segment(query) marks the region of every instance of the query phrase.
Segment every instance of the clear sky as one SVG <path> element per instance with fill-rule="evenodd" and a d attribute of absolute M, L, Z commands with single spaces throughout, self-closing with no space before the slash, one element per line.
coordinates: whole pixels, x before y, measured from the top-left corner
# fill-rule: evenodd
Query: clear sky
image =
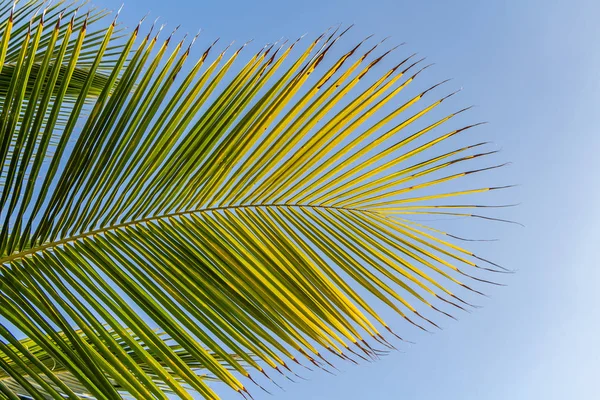
<path fill-rule="evenodd" d="M 502 149 L 502 159 L 514 163 L 499 174 L 502 182 L 522 185 L 504 196 L 510 201 L 523 203 L 504 214 L 524 224 L 526 228 L 490 223 L 470 236 L 496 237 L 500 241 L 481 245 L 487 257 L 519 272 L 504 280 L 508 287 L 487 289 L 492 298 L 480 301 L 485 308 L 460 316 L 460 322 L 445 321 L 444 330 L 433 335 L 413 333 L 411 339 L 417 342 L 372 364 L 340 366 L 344 372 L 335 377 L 322 373 L 307 373 L 308 382 L 285 385 L 286 392 L 275 390 L 275 398 L 255 391 L 258 398 L 294 399 L 447 399 L 476 400 L 599 399 L 600 352 L 598 344 L 600 267 L 598 263 L 600 208 L 600 192 L 598 188 L 600 165 L 600 25 L 597 20 L 600 10 L 597 0 L 506 0 L 417 1 L 389 0 L 341 0 L 267 1 L 127 0 L 122 18 L 131 25 L 146 12 L 191 33 L 203 28 L 203 43 L 220 36 L 223 41 L 255 39 L 255 48 L 283 37 L 295 38 L 307 32 L 314 37 L 335 23 L 357 24 L 347 40 L 356 40 L 372 33 L 381 38 L 390 35 L 393 43 L 408 42 L 395 58 L 418 52 L 437 64 L 427 82 L 432 84 L 437 77 L 451 77 L 453 88 L 464 87 L 457 104 L 479 106 L 468 115 L 472 121 L 490 121 L 478 134 Z M 96 4 L 116 9 L 121 0 L 94 0 Z M 224 389 L 224 399 L 240 398 Z M 447 226 L 461 225 L 461 221 L 449 221 Z"/>

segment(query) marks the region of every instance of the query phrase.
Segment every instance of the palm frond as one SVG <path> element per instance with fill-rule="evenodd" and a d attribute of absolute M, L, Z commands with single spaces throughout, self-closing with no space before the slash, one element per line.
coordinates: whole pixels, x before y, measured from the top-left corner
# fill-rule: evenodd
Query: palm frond
<path fill-rule="evenodd" d="M 48 146 L 53 150 L 61 138 L 52 131 L 55 126 L 62 126 L 66 124 L 74 103 L 83 90 L 92 65 L 94 50 L 100 43 L 104 35 L 104 30 L 90 30 L 86 28 L 109 15 L 107 10 L 91 10 L 86 14 L 79 12 L 80 4 L 63 0 L 52 3 L 40 0 L 29 0 L 17 8 L 17 2 L 4 0 L 0 2 L 0 15 L 9 14 L 0 27 L 2 34 L 2 52 L 0 56 L 0 101 L 6 120 L 12 117 L 14 128 L 9 125 L 8 130 L 20 130 L 23 123 L 33 126 L 24 128 L 49 132 Z M 86 95 L 87 99 L 97 97 L 108 82 L 108 77 L 103 73 L 111 70 L 115 62 L 114 57 L 106 56 L 91 75 L 93 79 Z M 2 152 L 23 151 L 22 145 L 14 135 L 11 142 L 2 144 Z M 118 40 L 114 40 L 109 45 L 108 52 L 120 52 L 122 45 Z M 51 116 L 48 104 L 58 100 L 61 107 Z M 5 165 L 0 180 L 0 185 L 5 185 L 7 177 L 4 173 L 9 165 Z M 34 145 L 39 146 L 42 139 L 41 135 L 36 137 Z M 11 86 L 12 81 L 23 89 L 19 92 L 15 92 L 15 86 Z M 72 56 L 76 56 L 76 62 L 70 63 Z M 13 106 L 8 102 L 17 99 Z M 28 44 L 29 48 L 23 48 L 24 43 Z"/>
<path fill-rule="evenodd" d="M 406 321 L 408 326 L 429 331 L 438 321 L 470 307 L 466 293 L 480 293 L 471 283 L 491 283 L 481 275 L 504 270 L 456 244 L 459 238 L 400 216 L 418 213 L 469 215 L 467 209 L 486 206 L 453 204 L 451 199 L 498 190 L 494 186 L 454 189 L 444 184 L 493 169 L 497 166 L 469 167 L 474 161 L 486 160 L 495 152 L 483 149 L 488 143 L 454 145 L 452 140 L 480 125 L 446 128 L 465 108 L 422 122 L 455 93 L 426 100 L 444 87 L 439 83 L 414 95 L 404 95 L 427 67 L 410 55 L 388 69 L 381 66 L 396 53 L 379 43 L 366 49 L 368 38 L 343 54 L 336 53 L 345 31 L 330 30 L 298 51 L 301 41 L 265 46 L 232 73 L 246 45 L 227 55 L 229 47 L 212 58 L 213 42 L 190 68 L 185 68 L 193 44 L 140 33 L 140 25 L 124 39 L 115 58 L 109 50 L 115 33 L 115 22 L 95 38 L 92 58 L 83 55 L 85 21 L 73 47 L 64 44 L 76 27 L 50 28 L 40 22 L 22 37 L 2 110 L 4 186 L 0 187 L 0 265 L 1 316 L 15 329 L 0 328 L 2 359 L 0 389 L 8 398 L 25 394 L 34 398 L 70 396 L 112 399 L 126 394 L 139 399 L 167 398 L 168 393 L 189 399 L 193 391 L 208 399 L 219 398 L 208 380 L 220 381 L 246 397 L 253 373 L 292 375 L 296 365 L 312 364 L 325 370 L 332 366 L 331 357 L 355 362 L 382 354 L 381 347 L 394 348 L 385 336 L 396 335 L 374 305 L 382 302 Z M 64 125 L 54 124 L 81 56 L 87 68 Z M 54 66 L 52 79 L 39 83 L 43 72 L 32 78 L 33 59 Z M 89 96 L 105 59 L 114 60 L 96 94 Z M 15 120 L 22 107 L 28 110 L 18 129 Z M 60 139 L 51 153 L 48 142 L 51 133 Z M 49 115 L 49 129 L 40 130 L 44 116 Z M 48 28 L 52 32 L 46 45 L 41 44 Z M 26 101 L 29 76 L 34 83 Z M 88 113 L 83 105 L 92 98 Z"/>
<path fill-rule="evenodd" d="M 0 343 L 0 363 L 4 371 L 12 371 L 12 375 L 6 372 L 0 372 L 0 382 L 19 396 L 29 396 L 32 387 L 47 398 L 78 397 L 86 398 L 90 397 L 86 388 L 72 375 L 70 371 L 61 365 L 34 341 L 29 338 L 18 340 L 4 327 L 0 327 L 4 338 L 9 339 L 9 344 Z M 170 389 L 153 372 L 145 363 L 145 359 L 140 359 L 127 343 L 122 340 L 113 330 L 107 329 L 106 335 L 113 337 L 115 341 L 121 348 L 118 353 L 126 354 L 128 359 L 126 362 L 132 362 L 141 374 L 147 375 L 161 391 Z M 167 342 L 174 353 L 185 362 L 206 381 L 211 381 L 217 379 L 211 375 L 202 373 L 203 367 L 195 358 L 179 345 L 172 343 L 170 338 L 163 333 L 158 333 L 163 341 Z M 74 332 L 91 347 L 96 349 L 95 340 L 87 337 L 83 331 L 79 330 Z M 221 359 L 218 354 L 210 354 L 229 369 L 226 361 Z M 117 390 L 123 390 L 113 378 L 108 377 Z M 174 373 L 170 372 L 172 377 L 185 385 L 184 381 Z M 146 347 L 134 334 L 130 332 L 134 340 L 139 343 L 141 347 Z M 59 336 L 68 344 L 69 338 L 59 332 Z M 239 358 L 235 355 L 230 355 L 234 360 Z M 145 348 L 146 351 L 152 352 L 150 348 Z"/>

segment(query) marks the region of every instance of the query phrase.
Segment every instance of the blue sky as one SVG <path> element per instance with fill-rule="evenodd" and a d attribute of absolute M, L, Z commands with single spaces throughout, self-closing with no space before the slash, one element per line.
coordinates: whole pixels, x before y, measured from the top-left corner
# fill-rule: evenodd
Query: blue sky
<path fill-rule="evenodd" d="M 600 195 L 596 173 L 600 170 L 600 51 L 598 47 L 600 5 L 595 1 L 500 1 L 382 1 L 241 1 L 201 2 L 190 0 L 127 0 L 122 17 L 130 26 L 145 13 L 191 33 L 203 28 L 202 44 L 220 36 L 224 42 L 254 39 L 256 47 L 283 37 L 295 38 L 307 32 L 312 38 L 335 23 L 356 24 L 345 45 L 372 33 L 378 38 L 390 36 L 393 43 L 408 42 L 396 55 L 397 59 L 416 51 L 437 64 L 425 82 L 432 83 L 439 77 L 452 77 L 451 88 L 464 88 L 456 105 L 478 105 L 469 115 L 470 121 L 490 121 L 478 134 L 502 149 L 501 158 L 513 164 L 496 175 L 502 182 L 522 185 L 503 196 L 522 205 L 504 214 L 524 224 L 525 228 L 499 224 L 477 225 L 469 236 L 494 237 L 500 241 L 479 245 L 487 257 L 519 272 L 503 281 L 509 286 L 487 290 L 491 298 L 480 301 L 485 308 L 460 316 L 460 323 L 446 321 L 443 332 L 411 335 L 416 345 L 402 347 L 403 353 L 394 353 L 373 364 L 343 365 L 337 377 L 321 373 L 306 374 L 310 381 L 285 385 L 286 392 L 275 391 L 275 399 L 512 399 L 591 399 L 600 397 L 600 390 L 595 382 L 600 372 L 600 353 L 597 337 L 600 304 L 596 295 L 600 278 L 597 253 L 600 236 L 598 231 Z M 117 9 L 122 0 L 95 0 L 97 4 Z M 462 221 L 446 221 L 448 228 L 462 225 Z M 240 398 L 224 390 L 224 399 Z M 256 392 L 259 398 L 273 398 Z"/>

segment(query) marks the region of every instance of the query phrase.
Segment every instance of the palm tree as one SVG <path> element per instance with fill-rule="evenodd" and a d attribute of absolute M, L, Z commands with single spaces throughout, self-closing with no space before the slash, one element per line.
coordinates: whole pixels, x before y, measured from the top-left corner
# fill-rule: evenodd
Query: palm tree
<path fill-rule="evenodd" d="M 2 173 L 0 177 L 0 294 L 0 399 L 157 398 L 201 396 L 215 400 L 215 380 L 247 397 L 247 386 L 296 376 L 299 368 L 333 369 L 333 360 L 353 362 L 374 358 L 395 346 L 387 340 L 396 335 L 375 310 L 374 304 L 383 303 L 416 329 L 437 327 L 435 320 L 471 306 L 453 290 L 477 293 L 468 280 L 485 281 L 472 273 L 504 270 L 456 244 L 462 239 L 411 220 L 410 215 L 478 216 L 467 209 L 482 206 L 453 203 L 453 197 L 491 191 L 496 187 L 455 190 L 437 189 L 446 182 L 495 167 L 472 169 L 462 166 L 491 154 L 482 142 L 451 149 L 451 140 L 479 124 L 437 132 L 466 108 L 418 125 L 453 93 L 421 105 L 441 83 L 392 105 L 426 67 L 412 55 L 387 69 L 381 66 L 396 53 L 364 41 L 339 56 L 336 52 L 345 30 L 331 29 L 312 41 L 272 44 L 250 56 L 235 73 L 230 70 L 245 48 L 214 54 L 215 42 L 189 68 L 184 66 L 194 41 L 158 40 L 162 29 L 124 31 L 100 9 L 83 14 L 78 3 L 27 1 L 15 8 L 12 1 L 0 0 L 0 13 L 5 16 L 0 27 L 0 108 Z"/>

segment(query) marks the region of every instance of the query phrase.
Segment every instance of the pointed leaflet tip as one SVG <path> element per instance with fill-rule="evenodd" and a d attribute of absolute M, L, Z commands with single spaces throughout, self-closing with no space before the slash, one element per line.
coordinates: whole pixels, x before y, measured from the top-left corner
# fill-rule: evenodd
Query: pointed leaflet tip
<path fill-rule="evenodd" d="M 166 25 L 166 23 L 163 24 L 162 23 L 158 31 L 155 36 L 154 35 L 153 41 L 157 41 L 160 34 L 163 30 Z"/>
<path fill-rule="evenodd" d="M 388 349 L 393 350 L 397 350 L 387 342 L 386 341 L 382 341 L 380 337 L 378 336 L 372 336 L 373 340 L 374 340 L 381 345 Z M 385 352 L 389 354 L 390 351 L 389 350 Z"/>
<path fill-rule="evenodd" d="M 181 48 L 182 47 L 184 42 L 188 36 L 188 33 L 185 33 L 183 37 L 177 45 L 177 48 Z M 187 55 L 190 53 L 187 51 L 184 53 Z"/>
<path fill-rule="evenodd" d="M 457 115 L 464 112 L 471 110 L 475 106 L 468 106 L 454 113 L 454 115 Z M 491 142 L 483 142 L 485 143 L 481 143 L 470 147 L 475 147 L 483 144 L 487 144 Z"/>
<path fill-rule="evenodd" d="M 324 51 L 325 54 L 339 39 L 341 39 L 354 25 L 353 23 L 349 26 L 336 37 L 335 38 Z M 340 23 L 338 27 L 328 39 L 326 43 L 331 40 L 332 37 L 336 35 L 342 24 Z M 358 48 L 362 42 L 356 47 Z"/>
<path fill-rule="evenodd" d="M 220 53 L 220 56 L 224 55 L 235 42 L 236 41 L 232 41 L 229 45 L 227 45 L 225 49 Z"/>
<path fill-rule="evenodd" d="M 145 20 L 149 14 L 149 11 L 145 16 L 140 19 L 134 31 L 135 36 L 136 35 L 138 34 L 142 24 Z M 154 27 L 154 23 L 151 27 L 150 31 L 147 36 L 146 39 L 146 41 L 149 37 Z M 115 26 L 116 16 L 115 19 L 113 22 L 113 26 Z"/>
<path fill-rule="evenodd" d="M 83 25 L 82 29 L 83 31 L 87 30 L 87 26 L 90 14 L 90 12 L 89 10 L 86 14 L 86 15 Z"/>
<path fill-rule="evenodd" d="M 458 319 L 451 315 L 439 309 L 432 305 L 430 305 L 432 309 L 447 316 L 448 317 L 456 321 L 458 321 Z"/>
<path fill-rule="evenodd" d="M 247 378 L 250 380 L 257 386 L 265 392 L 270 395 L 272 395 L 272 393 L 267 390 L 253 379 L 250 375 L 251 374 L 247 374 Z"/>
<path fill-rule="evenodd" d="M 187 48 L 186 52 L 188 55 L 190 51 L 200 34 L 201 32 L 201 28 L 193 38 Z"/>
<path fill-rule="evenodd" d="M 56 30 L 60 29 L 61 21 L 64 15 L 65 11 L 64 9 L 59 15 L 55 27 Z"/>
<path fill-rule="evenodd" d="M 286 376 L 285 375 L 282 371 L 281 371 L 277 365 L 276 364 L 273 368 L 282 375 Z M 284 362 L 283 365 L 288 371 L 289 369 L 290 373 L 291 371 L 285 364 Z"/>
<path fill-rule="evenodd" d="M 401 75 L 403 75 L 408 71 L 414 67 L 416 65 L 420 63 L 426 59 L 426 57 L 424 57 L 414 62 L 403 70 L 401 73 Z M 428 67 L 429 66 L 427 66 L 418 71 L 411 77 L 410 78 L 411 80 L 415 78 L 422 70 Z"/>
<path fill-rule="evenodd" d="M 470 149 L 486 145 L 494 143 L 491 141 L 484 141 L 486 142 L 481 142 L 476 144 L 467 146 L 465 149 Z M 468 107 L 462 110 L 460 111 L 465 111 L 470 109 L 473 107 Z"/>
<path fill-rule="evenodd" d="M 341 22 L 336 25 L 332 25 L 327 31 L 328 33 L 331 29 L 335 28 L 330 36 L 330 38 L 328 40 L 332 38 L 338 32 L 342 25 L 342 23 Z"/>
<path fill-rule="evenodd" d="M 399 44 L 393 47 L 384 54 L 386 55 L 394 51 L 399 48 L 404 44 L 402 43 L 400 44 Z M 386 39 L 382 40 L 380 44 L 384 42 L 385 40 Z"/>
<path fill-rule="evenodd" d="M 423 67 L 412 76 L 411 79 L 414 79 L 420 74 L 427 69 L 435 65 L 435 63 L 431 63 Z M 425 60 L 425 58 L 423 58 L 418 62 Z"/>
<path fill-rule="evenodd" d="M 285 38 L 285 40 L 279 42 L 281 42 L 279 49 L 283 48 L 289 41 L 289 39 Z"/>
<path fill-rule="evenodd" d="M 286 44 L 287 44 L 288 40 L 286 39 L 274 52 L 270 58 L 268 62 L 268 64 L 271 64 L 274 60 L 277 55 Z M 292 45 L 293 47 L 293 44 Z"/>
<path fill-rule="evenodd" d="M 336 356 L 344 360 L 344 357 L 339 353 L 335 351 L 329 347 L 326 347 L 327 350 Z"/>
<path fill-rule="evenodd" d="M 74 29 L 75 20 L 78 13 L 81 7 L 81 5 L 74 10 L 70 21 L 70 29 Z"/>
<path fill-rule="evenodd" d="M 473 292 L 484 297 L 489 298 L 490 298 L 490 296 L 485 294 L 485 293 L 478 291 L 466 285 L 461 283 L 460 285 L 468 290 Z M 480 308 L 482 307 L 477 307 Z"/>
<path fill-rule="evenodd" d="M 387 51 L 381 56 L 372 63 L 372 65 L 373 65 L 378 62 L 388 54 L 392 52 L 405 43 L 402 43 L 398 45 Z M 388 40 L 391 36 L 387 36 L 378 43 L 370 50 L 366 53 L 364 57 L 367 57 L 374 49 Z M 374 35 L 369 36 L 370 37 Z"/>
<path fill-rule="evenodd" d="M 369 54 L 377 48 L 381 43 L 378 43 L 373 46 L 366 52 L 365 52 L 361 58 L 361 60 L 363 60 L 367 58 Z M 360 42 L 359 44 L 355 49 L 357 48 L 369 38 L 367 38 Z M 371 65 L 374 65 L 374 62 L 372 62 Z M 374 35 L 369 36 L 370 37 Z"/>
<path fill-rule="evenodd" d="M 495 150 L 493 151 L 492 151 L 470 155 L 460 158 L 452 160 L 448 162 L 449 164 L 450 165 L 461 162 L 466 160 L 470 160 L 490 155 L 499 153 L 499 151 Z M 483 206 L 473 205 L 467 205 L 469 206 L 464 206 L 469 208 L 472 207 L 481 207 Z M 474 147 L 476 146 L 470 146 L 469 149 Z M 488 207 L 488 208 L 493 206 L 485 206 Z"/>
<path fill-rule="evenodd" d="M 293 49 L 296 44 L 308 34 L 306 33 L 302 35 L 293 42 L 290 46 L 290 50 Z"/>
<path fill-rule="evenodd" d="M 339 38 L 343 36 L 345 34 L 352 28 L 356 25 L 353 23 L 347 27 L 338 37 Z M 340 25 L 341 27 L 341 24 Z"/>
<path fill-rule="evenodd" d="M 460 129 L 456 130 L 455 134 L 457 134 L 463 131 L 479 126 L 480 126 L 488 123 L 486 122 L 480 122 L 474 124 L 468 125 Z"/>
<path fill-rule="evenodd" d="M 47 11 L 47 8 L 44 8 L 44 9 L 41 16 L 40 21 L 40 25 L 44 25 L 45 16 Z M 49 4 L 48 7 L 50 4 L 49 2 Z"/>
<path fill-rule="evenodd" d="M 118 17 L 119 17 L 122 10 L 124 6 L 124 3 L 122 3 L 122 4 L 118 10 L 112 22 L 112 25 L 113 27 L 117 25 L 116 24 Z M 138 28 L 141 23 L 146 17 L 143 17 L 140 21 L 138 25 Z M 148 15 L 147 13 L 146 16 Z"/>
<path fill-rule="evenodd" d="M 274 45 L 278 45 L 280 43 L 285 42 L 283 41 L 287 42 L 287 38 L 286 40 L 285 36 L 282 36 L 281 38 L 274 43 Z"/>
<path fill-rule="evenodd" d="M 385 325 L 384 324 L 384 328 L 394 336 L 398 339 L 402 341 L 404 341 L 404 339 L 395 333 L 389 326 Z"/>
<path fill-rule="evenodd" d="M 357 365 L 359 364 L 353 359 L 343 352 L 338 355 L 341 357 L 345 360 L 349 361 Z M 344 347 L 348 350 L 350 350 L 348 346 L 346 346 Z"/>
<path fill-rule="evenodd" d="M 285 369 L 293 374 L 297 377 L 303 380 L 307 380 L 305 381 L 309 380 L 297 374 L 289 367 L 288 367 L 286 363 L 282 361 L 282 365 Z M 274 368 L 282 375 L 288 379 L 289 380 L 295 383 L 295 381 L 285 374 L 276 366 Z M 301 365 L 294 356 L 293 358 L 292 356 L 292 360 Z"/>
<path fill-rule="evenodd" d="M 299 362 L 300 361 L 296 358 L 294 357 L 291 359 L 299 365 L 312 372 L 313 370 L 307 366 Z M 298 349 L 296 349 L 310 360 L 311 358 L 307 353 L 300 348 Z M 284 365 L 290 372 L 294 372 L 290 369 L 284 363 Z"/>
<path fill-rule="evenodd" d="M 363 40 L 361 43 L 362 43 L 368 40 L 374 36 L 374 34 L 371 34 L 369 35 L 364 39 Z"/>
<path fill-rule="evenodd" d="M 367 362 L 369 362 L 371 361 L 367 359 L 361 355 L 352 350 L 349 346 L 347 349 L 347 350 L 356 356 L 363 360 Z"/>
<path fill-rule="evenodd" d="M 404 64 L 412 58 L 418 54 L 416 53 L 414 53 L 408 57 L 395 66 L 390 70 L 391 73 L 395 72 L 398 68 Z"/>
<path fill-rule="evenodd" d="M 138 25 L 138 27 L 145 21 L 148 16 L 149 16 L 150 12 L 148 12 L 139 20 Z M 118 13 L 117 16 L 118 18 Z M 119 11 L 120 13 L 120 10 Z M 116 21 L 116 18 L 115 19 Z"/>
<path fill-rule="evenodd" d="M 519 184 L 511 184 L 513 185 L 509 185 L 494 187 L 492 187 L 488 190 L 494 190 L 507 189 L 522 186 Z M 502 165 L 512 164 L 511 162 L 508 162 Z"/>
<path fill-rule="evenodd" d="M 263 54 L 263 57 L 266 57 L 272 50 L 275 46 L 275 43 L 267 43 L 257 54 L 257 56 L 261 54 Z M 240 51 L 241 49 L 237 50 Z M 264 55 L 263 53 L 264 51 Z"/>
<path fill-rule="evenodd" d="M 462 303 L 475 309 L 478 309 L 483 307 L 477 305 L 471 304 L 465 301 L 453 294 L 451 294 L 451 298 L 452 297 Z"/>
<path fill-rule="evenodd" d="M 373 358 L 373 349 L 366 343 L 364 339 L 363 340 L 355 342 L 353 343 L 368 356 L 372 358 Z M 362 342 L 365 346 L 366 347 L 362 347 L 360 343 Z"/>
<path fill-rule="evenodd" d="M 160 18 L 160 16 L 153 21 L 153 22 L 147 35 L 145 40 L 149 40 L 152 33 L 156 25 L 156 24 Z M 140 28 L 140 24 L 137 25 L 139 26 L 135 29 L 139 29 Z M 141 24 L 141 21 L 140 22 Z"/>
<path fill-rule="evenodd" d="M 285 391 L 278 383 L 269 376 L 263 368 L 260 368 L 259 371 L 268 379 L 279 388 L 284 391 Z"/>
<path fill-rule="evenodd" d="M 251 39 L 247 41 L 235 52 L 236 55 L 240 53 L 246 46 L 254 41 L 254 39 Z M 263 48 L 263 50 L 269 46 L 269 44 L 266 44 Z M 234 44 L 235 42 L 236 41 L 232 41 L 230 45 L 230 46 Z M 273 45 L 271 45 L 271 47 L 269 49 L 273 47 Z"/>
<path fill-rule="evenodd" d="M 324 42 L 320 50 L 318 51 L 323 51 L 323 53 L 326 53 L 329 48 L 339 39 L 339 35 L 332 43 L 330 43 L 328 47 L 327 45 L 337 33 L 341 26 L 341 22 Z M 328 32 L 333 28 L 331 27 L 326 31 Z"/>
<path fill-rule="evenodd" d="M 462 88 L 461 88 L 457 90 L 453 92 L 452 92 L 444 97 L 439 101 L 440 103 L 453 96 L 461 92 L 462 90 Z M 471 106 L 470 106 L 465 109 L 460 110 L 460 112 L 464 111 L 473 107 Z M 448 79 L 446 82 L 451 80 L 452 79 Z M 454 115 L 458 114 L 459 113 L 455 113 Z"/>
<path fill-rule="evenodd" d="M 389 342 L 384 336 L 379 333 L 377 333 L 376 337 L 379 338 L 380 341 L 384 343 L 390 348 L 394 350 L 399 351 L 396 347 Z"/>
<path fill-rule="evenodd" d="M 474 254 L 471 254 L 471 256 L 484 262 L 494 266 L 508 273 L 514 273 L 515 271 L 510 270 L 495 263 L 480 257 Z M 501 271 L 497 271 L 495 272 L 499 272 Z"/>
<path fill-rule="evenodd" d="M 483 267 L 479 265 L 474 265 L 475 268 L 495 273 L 506 274 L 513 274 L 517 272 L 513 270 L 496 270 L 491 268 Z"/>
<path fill-rule="evenodd" d="M 465 312 L 470 313 L 470 310 L 468 310 L 455 303 L 448 300 L 436 294 L 435 296 L 440 300 L 457 308 Z M 456 298 L 452 293 L 451 296 Z"/>
<path fill-rule="evenodd" d="M 378 57 L 370 63 L 367 69 L 361 73 L 358 77 L 358 79 L 361 79 L 371 68 L 377 64 L 384 58 L 400 46 L 395 46 L 395 47 L 387 51 L 380 56 Z M 378 44 L 374 46 L 364 55 L 362 59 L 365 59 L 379 44 L 383 43 L 383 41 Z M 392 73 L 397 67 L 391 70 Z"/>
<path fill-rule="evenodd" d="M 327 31 L 323 33 L 316 38 L 313 43 L 316 45 L 322 38 L 326 35 Z M 331 29 L 330 27 L 329 29 Z"/>
<path fill-rule="evenodd" d="M 381 354 L 389 354 L 389 352 L 382 350 L 374 348 L 364 339 L 362 339 L 361 342 L 373 352 L 373 354 L 379 356 L 381 352 Z"/>
<path fill-rule="evenodd" d="M 490 284 L 496 286 L 506 287 L 507 285 L 479 278 L 476 277 L 459 270 L 458 272 L 464 276 L 468 277 L 469 278 L 483 283 Z"/>
<path fill-rule="evenodd" d="M 419 98 L 423 98 L 427 93 L 444 84 L 450 80 L 448 79 L 434 85 L 422 92 L 419 96 Z M 440 103 L 446 98 L 442 98 L 444 99 L 438 101 L 438 103 Z"/>
<path fill-rule="evenodd" d="M 515 221 L 508 220 L 490 217 L 474 214 L 462 214 L 473 218 L 478 218 L 493 221 L 506 223 L 518 225 L 522 227 L 526 227 L 523 224 Z M 489 190 L 495 189 L 499 189 L 506 188 L 508 187 L 501 187 L 499 188 L 492 188 Z M 510 187 L 515 186 L 517 185 L 511 185 L 513 186 L 508 186 Z"/>
<path fill-rule="evenodd" d="M 167 39 L 166 39 L 165 43 L 168 44 L 170 43 L 170 41 L 175 33 L 178 31 L 181 25 L 178 25 L 171 33 Z"/>
<path fill-rule="evenodd" d="M 250 398 L 251 400 L 255 400 L 254 399 L 252 396 L 245 387 L 242 386 L 242 391 L 247 394 Z"/>
<path fill-rule="evenodd" d="M 201 58 L 202 60 L 206 59 L 206 58 L 211 50 L 214 46 L 219 40 L 219 38 L 217 38 L 204 52 Z"/>
<path fill-rule="evenodd" d="M 392 329 L 387 326 L 385 326 L 388 331 L 397 338 L 401 340 L 403 342 L 414 345 L 416 344 L 415 342 L 405 339 L 396 334 Z"/>
<path fill-rule="evenodd" d="M 443 330 L 442 328 L 429 319 L 420 314 L 419 312 L 415 311 L 414 312 L 415 314 L 432 325 L 441 330 Z"/>
<path fill-rule="evenodd" d="M 45 0 L 36 11 L 32 17 L 31 19 L 32 21 L 35 20 L 40 12 L 40 11 L 45 10 L 44 4 L 45 6 Z"/>
<path fill-rule="evenodd" d="M 417 327 L 423 331 L 429 333 L 433 333 L 421 326 L 422 325 L 417 324 L 410 319 L 406 316 L 404 316 L 405 321 L 406 320 L 413 325 Z"/>
<path fill-rule="evenodd" d="M 323 356 L 318 352 L 315 354 L 328 365 L 334 369 L 340 372 L 341 372 Z"/>
<path fill-rule="evenodd" d="M 464 175 L 468 175 L 480 172 L 482 172 L 499 168 L 512 164 L 511 162 L 507 162 L 502 164 L 501 164 L 484 168 L 464 172 Z M 506 186 L 502 187 L 492 187 L 487 190 L 496 190 L 501 189 L 508 188 L 511 186 Z M 497 152 L 490 152 L 492 154 Z"/>

